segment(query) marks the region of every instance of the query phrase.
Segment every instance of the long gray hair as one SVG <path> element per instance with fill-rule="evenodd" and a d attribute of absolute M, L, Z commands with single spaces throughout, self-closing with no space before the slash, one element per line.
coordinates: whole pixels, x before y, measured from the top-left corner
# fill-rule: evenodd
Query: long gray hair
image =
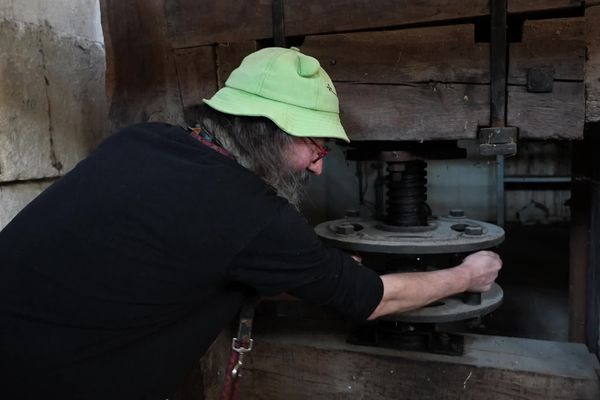
<path fill-rule="evenodd" d="M 295 171 L 288 166 L 288 156 L 292 148 L 294 138 L 286 133 L 270 120 L 263 117 L 255 117 L 237 116 L 219 112 L 204 104 L 203 104 L 186 110 L 186 121 L 191 127 L 195 125 L 201 127 L 218 140 L 223 147 L 234 157 L 239 164 L 251 171 L 272 187 L 278 195 L 286 199 L 297 208 L 306 191 L 307 185 L 311 175 L 307 170 Z"/>

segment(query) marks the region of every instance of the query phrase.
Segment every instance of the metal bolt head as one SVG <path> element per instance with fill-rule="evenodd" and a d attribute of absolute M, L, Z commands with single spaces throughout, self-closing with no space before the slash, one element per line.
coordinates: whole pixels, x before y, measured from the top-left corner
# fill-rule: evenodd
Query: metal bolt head
<path fill-rule="evenodd" d="M 387 167 L 388 171 L 393 172 L 402 172 L 406 169 L 406 165 L 404 163 L 400 162 L 389 162 L 387 165 Z"/>
<path fill-rule="evenodd" d="M 449 211 L 449 215 L 452 217 L 454 217 L 461 218 L 465 216 L 465 215 L 464 211 L 460 209 L 452 209 Z"/>
<path fill-rule="evenodd" d="M 446 333 L 440 333 L 438 337 L 441 343 L 446 345 L 450 343 L 450 335 Z"/>
<path fill-rule="evenodd" d="M 360 217 L 360 211 L 355 209 L 349 209 L 345 211 L 345 216 L 349 218 L 353 218 Z"/>
<path fill-rule="evenodd" d="M 473 226 L 469 225 L 471 226 L 467 226 L 464 231 L 464 234 L 469 235 L 482 235 L 483 233 L 483 228 L 480 226 Z"/>
<path fill-rule="evenodd" d="M 354 233 L 354 226 L 351 224 L 347 223 L 344 223 L 337 225 L 335 230 L 337 234 L 342 234 L 346 235 Z"/>

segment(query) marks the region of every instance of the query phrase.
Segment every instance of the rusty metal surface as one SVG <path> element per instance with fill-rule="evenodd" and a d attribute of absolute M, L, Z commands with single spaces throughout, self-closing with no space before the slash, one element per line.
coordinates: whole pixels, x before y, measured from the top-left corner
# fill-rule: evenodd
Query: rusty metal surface
<path fill-rule="evenodd" d="M 401 322 L 416 323 L 440 323 L 460 321 L 479 317 L 488 314 L 496 309 L 502 304 L 503 296 L 503 292 L 500 286 L 494 283 L 490 291 L 481 294 L 481 304 L 475 305 L 466 304 L 460 296 L 455 296 L 442 299 L 429 306 L 419 309 L 402 313 L 388 315 L 383 319 Z"/>
<path fill-rule="evenodd" d="M 447 216 L 429 220 L 427 226 L 419 227 L 395 227 L 391 229 L 380 221 L 369 218 L 347 218 L 321 223 L 315 229 L 316 233 L 323 239 L 331 245 L 345 250 L 372 253 L 397 254 L 437 254 L 467 252 L 489 248 L 499 245 L 504 239 L 504 230 L 496 225 L 467 218 L 463 216 L 455 217 Z"/>

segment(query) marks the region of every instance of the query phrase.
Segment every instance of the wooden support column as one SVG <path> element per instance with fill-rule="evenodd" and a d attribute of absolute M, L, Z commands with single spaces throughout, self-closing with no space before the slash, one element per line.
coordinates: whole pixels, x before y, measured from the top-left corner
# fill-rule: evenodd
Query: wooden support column
<path fill-rule="evenodd" d="M 586 9 L 585 17 L 586 51 L 587 60 L 585 66 L 586 112 L 585 118 L 587 122 L 596 122 L 600 121 L 600 4 Z"/>
<path fill-rule="evenodd" d="M 107 88 L 110 104 L 110 113 L 111 131 L 136 122 L 156 121 L 182 123 L 183 115 L 175 64 L 175 58 L 166 34 L 167 29 L 164 0 L 101 0 L 101 15 L 106 47 L 107 69 Z"/>
<path fill-rule="evenodd" d="M 575 342 L 586 343 L 586 312 L 587 274 L 589 263 L 589 236 L 591 215 L 590 188 L 588 183 L 589 165 L 592 153 L 587 142 L 574 142 L 572 161 L 572 179 L 570 207 L 571 211 L 569 289 L 569 340 Z"/>
<path fill-rule="evenodd" d="M 590 153 L 594 156 L 589 158 L 591 163 L 589 184 L 591 195 L 590 249 L 589 262 L 589 266 L 587 276 L 587 336 L 587 343 L 590 351 L 596 353 L 600 358 L 600 159 L 597 157 L 600 152 L 600 123 L 595 123 L 590 127 L 589 134 Z"/>

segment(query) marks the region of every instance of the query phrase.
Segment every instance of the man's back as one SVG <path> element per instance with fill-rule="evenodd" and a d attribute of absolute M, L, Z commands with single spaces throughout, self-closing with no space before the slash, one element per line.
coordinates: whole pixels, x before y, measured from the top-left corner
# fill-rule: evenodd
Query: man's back
<path fill-rule="evenodd" d="M 226 283 L 227 268 L 232 258 L 257 231 L 270 221 L 264 217 L 266 209 L 286 206 L 260 180 L 231 160 L 198 143 L 182 129 L 161 124 L 146 124 L 132 127 L 108 140 L 88 159 L 35 200 L 0 235 L 0 251 L 3 255 L 0 282 L 0 295 L 3 377 L 23 385 L 23 377 L 10 376 L 26 369 L 32 382 L 50 372 L 49 382 L 67 380 L 67 386 L 80 386 L 106 396 L 113 391 L 124 397 L 130 385 L 135 392 L 146 386 L 149 393 L 162 392 L 164 388 L 154 387 L 155 383 L 164 384 L 165 376 L 155 377 L 156 373 L 173 375 L 172 380 L 181 378 L 181 358 L 187 359 L 188 368 L 202 354 L 226 321 L 235 313 L 243 297 L 243 288 Z"/>

